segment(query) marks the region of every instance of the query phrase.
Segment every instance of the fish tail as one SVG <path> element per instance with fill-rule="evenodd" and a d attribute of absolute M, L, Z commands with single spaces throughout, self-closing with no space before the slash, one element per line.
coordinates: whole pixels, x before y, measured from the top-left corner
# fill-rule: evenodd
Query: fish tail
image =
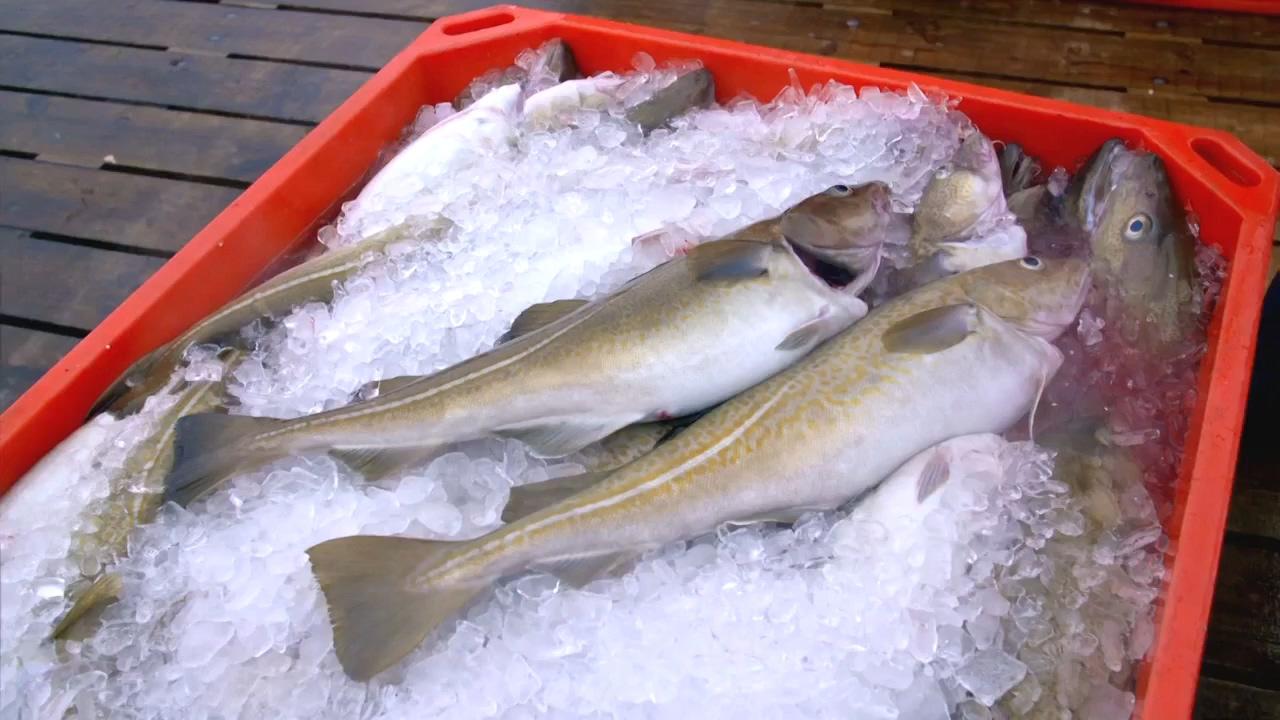
<path fill-rule="evenodd" d="M 96 629 L 103 610 L 118 600 L 122 590 L 122 580 L 118 575 L 109 573 L 101 576 L 79 595 L 69 610 L 64 614 L 50 634 L 49 640 L 81 640 L 91 636 Z"/>
<path fill-rule="evenodd" d="M 147 397 L 160 390 L 167 381 L 175 365 L 174 359 L 167 345 L 156 349 L 136 361 L 99 397 L 90 410 L 87 416 L 91 418 L 103 412 L 111 412 L 119 417 L 131 415 L 140 410 Z"/>
<path fill-rule="evenodd" d="M 430 632 L 459 613 L 488 584 L 481 582 L 417 590 L 409 580 L 426 568 L 436 566 L 455 555 L 464 544 L 385 536 L 349 536 L 323 542 L 308 549 L 313 571 L 327 602 L 337 656 L 345 672 L 355 680 L 364 681 L 396 663 L 421 644 Z"/>
<path fill-rule="evenodd" d="M 288 421 L 276 419 L 226 415 L 219 413 L 199 413 L 180 418 L 175 425 L 174 458 L 172 468 L 165 480 L 164 500 L 185 505 L 213 491 L 235 472 L 263 464 L 283 454 L 287 449 L 274 447 L 267 449 L 246 447 L 253 438 Z"/>

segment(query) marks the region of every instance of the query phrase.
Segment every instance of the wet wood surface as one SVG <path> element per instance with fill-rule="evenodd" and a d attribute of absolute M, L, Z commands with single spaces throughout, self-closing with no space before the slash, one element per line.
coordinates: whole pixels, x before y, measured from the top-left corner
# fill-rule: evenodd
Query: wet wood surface
<path fill-rule="evenodd" d="M 493 4 L 490 0 L 96 0 L 0 0 L 0 241 L 5 257 L 0 280 L 0 409 L 9 404 L 224 206 L 437 17 Z M 1280 18 L 1063 0 L 534 0 L 528 6 L 577 12 L 965 80 L 1027 93 L 1228 130 L 1276 165 L 1280 157 Z M 1280 718 L 1280 466 L 1251 461 L 1247 445 L 1233 501 L 1202 673 L 1197 713 L 1202 719 Z"/>

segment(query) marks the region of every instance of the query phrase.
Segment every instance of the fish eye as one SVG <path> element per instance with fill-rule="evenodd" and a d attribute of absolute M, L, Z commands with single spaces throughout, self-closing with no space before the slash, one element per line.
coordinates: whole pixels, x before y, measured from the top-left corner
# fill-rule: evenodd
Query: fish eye
<path fill-rule="evenodd" d="M 1043 266 L 1043 262 L 1038 258 L 1034 256 L 1026 256 L 1020 260 L 1020 264 L 1025 268 L 1039 271 Z"/>
<path fill-rule="evenodd" d="M 1146 235 L 1152 224 L 1151 218 L 1144 213 L 1137 213 L 1128 220 L 1123 233 L 1128 240 L 1136 240 L 1140 239 Z"/>
<path fill-rule="evenodd" d="M 846 197 L 852 194 L 852 190 L 848 185 L 842 184 L 839 184 L 832 186 L 827 190 L 827 194 L 842 197 Z"/>

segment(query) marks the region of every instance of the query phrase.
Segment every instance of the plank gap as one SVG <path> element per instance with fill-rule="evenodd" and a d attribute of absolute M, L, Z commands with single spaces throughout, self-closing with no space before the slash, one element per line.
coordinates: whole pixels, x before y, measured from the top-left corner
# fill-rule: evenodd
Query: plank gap
<path fill-rule="evenodd" d="M 86 44 L 147 50 L 164 52 L 166 48 L 161 45 L 142 44 L 119 41 L 102 40 L 75 36 L 41 33 L 15 30 L 0 28 L 0 36 L 16 36 L 76 42 Z"/>
<path fill-rule="evenodd" d="M 345 16 L 378 19 L 424 22 L 432 22 L 437 18 L 432 16 L 382 12 L 348 9 L 331 9 L 291 5 L 284 2 L 284 4 L 275 4 L 274 8 L 282 11 Z"/>
<path fill-rule="evenodd" d="M 80 339 L 85 337 L 89 334 L 89 330 L 11 315 L 4 313 L 0 313 L 0 324 L 24 329 L 33 330 Z"/>
<path fill-rule="evenodd" d="M 1251 548 L 1280 554 L 1280 539 L 1266 536 L 1227 530 L 1225 534 L 1225 541 L 1234 546 Z"/>
<path fill-rule="evenodd" d="M 232 59 L 261 61 L 287 65 L 291 65 L 368 73 L 375 73 L 381 69 L 380 67 L 304 60 L 277 58 L 239 53 L 229 53 L 217 56 Z"/>
<path fill-rule="evenodd" d="M 962 74 L 973 78 L 1024 82 L 1057 87 L 1072 88 L 1118 92 L 1128 92 L 1127 88 L 1120 86 L 1099 85 L 1078 83 L 1072 83 L 996 73 L 965 70 Z M 887 61 L 878 63 L 881 67 L 912 72 L 931 73 L 954 73 L 954 71 L 944 68 L 913 64 Z"/>
<path fill-rule="evenodd" d="M 1280 108 L 1280 101 L 1273 101 L 1243 98 L 1235 98 L 1209 95 L 1205 98 L 1213 103 L 1240 105 L 1269 108 Z M 1280 57 L 1277 61 L 1280 62 Z"/>
<path fill-rule="evenodd" d="M 99 249 L 167 260 L 172 257 L 175 253 L 162 250 L 121 244 L 112 242 L 66 235 L 44 231 L 28 231 L 23 228 L 13 228 L 26 231 L 31 238 L 80 247 Z"/>
<path fill-rule="evenodd" d="M 278 123 L 310 128 L 314 127 L 317 123 L 309 120 L 232 112 L 189 106 L 185 106 L 151 102 L 107 96 L 84 94 L 5 84 L 0 84 L 0 90 L 7 91 L 110 103 L 174 110 L 228 118 L 246 119 Z"/>
<path fill-rule="evenodd" d="M 4 149 L 0 149 L 0 157 L 7 157 L 28 160 L 34 160 L 39 156 L 35 153 L 25 152 L 16 150 Z"/>
<path fill-rule="evenodd" d="M 146 168 L 111 162 L 105 162 L 96 168 L 107 172 L 185 181 L 230 188 L 241 190 L 248 188 L 252 183 L 236 179 L 199 175 L 174 171 L 170 171 Z"/>
<path fill-rule="evenodd" d="M 973 21 L 993 25 L 1058 30 L 1067 30 L 1074 33 L 1125 38 L 1126 32 L 1122 31 L 1030 21 L 990 17 L 984 17 Z M 933 19 L 938 17 L 926 10 L 911 10 L 895 9 L 889 14 L 905 19 Z M 843 7 L 831 9 L 842 11 L 847 9 Z M 968 19 L 961 16 L 954 16 L 960 19 Z M 1157 39 L 1168 39 L 1165 35 Z"/>

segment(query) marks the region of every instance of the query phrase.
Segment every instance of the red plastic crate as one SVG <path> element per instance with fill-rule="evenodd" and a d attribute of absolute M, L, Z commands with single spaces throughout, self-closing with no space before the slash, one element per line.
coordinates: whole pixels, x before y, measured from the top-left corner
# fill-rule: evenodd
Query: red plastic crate
<path fill-rule="evenodd" d="M 898 71 L 574 15 L 499 6 L 438 20 L 241 195 L 0 417 L 0 493 L 81 423 L 93 400 L 136 358 L 171 338 L 245 289 L 281 256 L 312 240 L 314 231 L 365 176 L 381 148 L 396 138 L 422 105 L 451 99 L 478 73 L 510 64 L 518 52 L 556 36 L 567 40 L 586 73 L 628 69 L 632 56 L 643 49 L 659 61 L 698 57 L 715 74 L 720 101 L 746 92 L 768 100 L 789 82 L 788 69 L 794 69 L 805 86 L 831 79 L 854 85 L 902 89 L 913 83 L 962 99 L 960 107 L 992 138 L 1020 144 L 1049 164 L 1076 168 L 1100 143 L 1114 136 L 1164 157 L 1177 195 L 1199 215 L 1204 242 L 1220 246 L 1233 262 L 1210 332 L 1210 348 L 1199 375 L 1200 402 L 1191 425 L 1170 534 L 1173 551 L 1153 649 L 1139 676 L 1139 714 L 1148 720 L 1187 718 L 1191 713 L 1231 489 L 1266 278 L 1280 179 L 1272 168 L 1230 134 Z"/>

